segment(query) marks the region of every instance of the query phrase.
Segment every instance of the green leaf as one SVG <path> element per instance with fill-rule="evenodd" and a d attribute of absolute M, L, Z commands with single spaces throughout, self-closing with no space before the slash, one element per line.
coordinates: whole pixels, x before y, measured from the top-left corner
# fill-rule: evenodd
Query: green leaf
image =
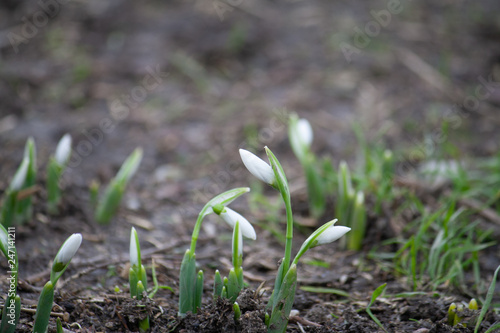
<path fill-rule="evenodd" d="M 179 315 L 184 316 L 188 311 L 195 312 L 194 303 L 194 299 L 196 284 L 196 268 L 195 255 L 191 254 L 190 250 L 186 250 L 183 260 L 181 264 L 179 283 Z"/>
<path fill-rule="evenodd" d="M 200 270 L 197 275 L 196 281 L 196 285 L 194 303 L 194 312 L 197 312 L 197 309 L 201 308 L 203 291 L 204 275 L 202 270 Z"/>
<path fill-rule="evenodd" d="M 210 200 L 204 207 L 200 213 L 203 217 L 213 212 L 211 207 L 219 205 L 226 206 L 228 205 L 241 195 L 246 193 L 250 191 L 250 188 L 246 187 L 242 187 L 238 188 L 234 188 L 218 195 Z"/>
<path fill-rule="evenodd" d="M 95 218 L 98 223 L 104 225 L 109 223 L 111 219 L 115 214 L 120 204 L 122 197 L 124 193 L 125 187 L 122 183 L 112 180 L 106 189 L 102 198 L 98 203 L 95 213 Z"/>
<path fill-rule="evenodd" d="M 372 313 L 370 308 L 377 298 L 384 293 L 388 283 L 384 283 L 384 284 L 375 289 L 375 290 L 372 295 L 370 302 L 367 307 L 366 311 L 371 318 L 380 328 L 386 332 L 388 332 L 387 331 L 382 324 L 374 314 Z"/>
<path fill-rule="evenodd" d="M 57 317 L 56 322 L 56 332 L 59 333 L 64 333 L 64 332 L 61 321 L 59 317 Z"/>
<path fill-rule="evenodd" d="M 331 288 L 321 287 L 307 286 L 303 286 L 299 289 L 309 292 L 315 293 L 319 293 L 332 294 L 345 297 L 349 297 L 349 293 L 346 292 L 342 290 Z"/>
<path fill-rule="evenodd" d="M 492 280 L 492 281 L 488 290 L 485 301 L 483 305 L 476 324 L 474 331 L 474 333 L 478 332 L 481 325 L 481 323 L 485 316 L 488 310 L 495 292 L 496 282 L 498 274 L 500 270 L 500 266 L 498 266 L 494 273 Z"/>
<path fill-rule="evenodd" d="M 235 302 L 241 290 L 242 286 L 240 286 L 238 279 L 238 277 L 234 269 L 235 268 L 231 268 L 228 278 L 227 291 L 228 298 L 231 302 Z"/>
<path fill-rule="evenodd" d="M 223 283 L 222 278 L 220 274 L 219 270 L 216 270 L 214 279 L 213 296 L 214 300 L 222 296 Z"/>
<path fill-rule="evenodd" d="M 137 296 L 137 285 L 139 281 L 137 274 L 137 273 L 131 266 L 129 269 L 129 281 L 130 295 L 132 299 L 135 296 Z"/>
<path fill-rule="evenodd" d="M 137 283 L 136 292 L 136 296 L 137 300 L 141 300 L 143 297 L 143 293 L 145 290 L 145 288 L 141 281 L 139 280 Z"/>
<path fill-rule="evenodd" d="M 0 324 L 0 333 L 15 333 L 17 325 L 19 321 L 21 304 L 19 295 L 14 296 L 16 297 L 11 297 L 10 292 L 4 304 L 2 312 L 2 320 Z M 14 308 L 14 312 L 13 317 L 9 308 L 11 309 Z"/>
<path fill-rule="evenodd" d="M 48 281 L 42 290 L 38 303 L 35 318 L 34 328 L 33 333 L 46 333 L 48 327 L 50 316 L 51 310 L 53 305 L 54 291 L 54 287 L 50 281 Z"/>
<path fill-rule="evenodd" d="M 125 186 L 133 175 L 134 175 L 138 168 L 141 162 L 143 154 L 142 148 L 136 148 L 128 158 L 124 162 L 120 168 L 115 178 L 117 182 L 118 182 Z"/>
<path fill-rule="evenodd" d="M 297 280 L 297 268 L 295 264 L 292 264 L 287 273 L 280 288 L 279 292 L 276 297 L 276 305 L 273 309 L 270 317 L 268 329 L 268 333 L 281 333 L 286 332 L 289 317 L 293 304 L 295 296 Z"/>

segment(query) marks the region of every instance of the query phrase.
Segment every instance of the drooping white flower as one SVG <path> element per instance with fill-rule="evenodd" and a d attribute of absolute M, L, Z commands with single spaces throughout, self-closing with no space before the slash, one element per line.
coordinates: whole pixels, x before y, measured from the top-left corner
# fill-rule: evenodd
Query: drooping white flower
<path fill-rule="evenodd" d="M 333 242 L 337 240 L 343 236 L 348 232 L 352 229 L 351 228 L 344 226 L 336 226 L 332 225 L 324 231 L 315 239 L 315 243 L 314 246 L 316 246 L 326 244 Z"/>
<path fill-rule="evenodd" d="M 130 262 L 132 267 L 138 267 L 139 265 L 139 256 L 138 252 L 137 235 L 136 229 L 133 227 L 131 228 L 130 239 L 130 246 L 129 250 Z"/>
<path fill-rule="evenodd" d="M 252 153 L 244 149 L 240 149 L 239 151 L 242 160 L 245 166 L 251 174 L 266 183 L 272 185 L 275 181 L 275 175 L 271 166 L 263 160 L 258 157 Z"/>
<path fill-rule="evenodd" d="M 55 158 L 56 162 L 60 165 L 62 165 L 66 164 L 69 159 L 71 153 L 71 149 L 72 139 L 70 135 L 71 134 L 65 134 L 60 140 L 57 146 L 55 154 Z"/>
<path fill-rule="evenodd" d="M 241 215 L 235 211 L 227 207 L 225 207 L 224 211 L 220 215 L 221 218 L 233 228 L 238 220 L 241 233 L 244 237 L 254 240 L 256 239 L 256 233 L 253 227 L 248 220 Z"/>
<path fill-rule="evenodd" d="M 309 148 L 313 140 L 313 131 L 311 126 L 308 120 L 303 118 L 302 118 L 297 121 L 296 130 L 296 134 L 301 142 Z"/>
<path fill-rule="evenodd" d="M 54 260 L 54 264 L 58 264 L 67 265 L 71 260 L 76 253 L 80 246 L 82 242 L 82 235 L 79 233 L 75 233 L 68 238 L 61 247 Z"/>

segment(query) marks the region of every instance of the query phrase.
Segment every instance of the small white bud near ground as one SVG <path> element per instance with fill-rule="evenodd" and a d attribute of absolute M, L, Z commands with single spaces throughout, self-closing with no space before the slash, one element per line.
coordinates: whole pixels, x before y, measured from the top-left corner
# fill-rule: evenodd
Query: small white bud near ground
<path fill-rule="evenodd" d="M 130 235 L 130 250 L 129 248 L 130 262 L 132 267 L 138 267 L 139 265 L 138 251 L 137 248 L 138 247 L 137 240 L 137 235 L 136 228 L 132 227 Z"/>
<path fill-rule="evenodd" d="M 273 170 L 271 166 L 263 160 L 258 157 L 254 154 L 244 149 L 240 149 L 239 152 L 242 160 L 245 166 L 252 175 L 266 183 L 272 185 L 275 181 L 275 175 Z"/>
<path fill-rule="evenodd" d="M 72 139 L 70 135 L 71 134 L 65 134 L 60 140 L 57 146 L 55 154 L 55 158 L 56 162 L 60 165 L 62 165 L 66 164 L 69 159 L 71 152 Z"/>
<path fill-rule="evenodd" d="M 239 222 L 239 226 L 242 234 L 246 238 L 254 240 L 256 239 L 256 233 L 253 227 L 248 220 L 238 213 L 230 208 L 226 207 L 224 211 L 219 216 L 234 229 L 237 220 Z"/>
<path fill-rule="evenodd" d="M 22 162 L 10 184 L 9 189 L 13 191 L 17 191 L 21 189 L 25 182 L 29 165 L 29 158 L 25 157 Z"/>
<path fill-rule="evenodd" d="M 303 118 L 302 118 L 297 121 L 297 126 L 296 128 L 298 137 L 302 143 L 308 147 L 312 144 L 313 138 L 313 131 L 311 126 L 308 120 Z"/>
<path fill-rule="evenodd" d="M 79 233 L 75 233 L 68 238 L 64 243 L 60 249 L 54 261 L 54 264 L 58 264 L 67 265 L 71 260 L 76 253 L 80 246 L 82 242 L 82 235 Z"/>

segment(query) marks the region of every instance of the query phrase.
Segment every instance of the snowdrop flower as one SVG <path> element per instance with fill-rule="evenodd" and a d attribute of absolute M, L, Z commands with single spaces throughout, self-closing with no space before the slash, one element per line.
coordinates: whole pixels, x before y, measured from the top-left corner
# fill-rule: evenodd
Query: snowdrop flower
<path fill-rule="evenodd" d="M 56 162 L 60 165 L 64 165 L 69 159 L 71 152 L 72 137 L 68 134 L 65 134 L 58 143 L 55 154 L 55 158 Z"/>
<path fill-rule="evenodd" d="M 336 226 L 332 225 L 320 234 L 315 240 L 313 247 L 316 246 L 326 244 L 333 242 L 337 240 L 343 236 L 348 232 L 352 229 L 351 228 L 344 226 Z"/>
<path fill-rule="evenodd" d="M 271 166 L 267 163 L 252 153 L 243 149 L 239 149 L 240 155 L 243 162 L 248 171 L 256 177 L 269 185 L 273 185 L 275 182 L 275 175 L 273 170 Z"/>
<path fill-rule="evenodd" d="M 256 239 L 256 233 L 252 225 L 248 221 L 248 220 L 241 215 L 235 211 L 227 207 L 225 207 L 223 211 L 218 215 L 227 223 L 234 229 L 237 220 L 239 222 L 239 226 L 241 231 L 241 234 L 245 237 L 254 240 Z"/>
<path fill-rule="evenodd" d="M 79 233 L 75 233 L 68 238 L 62 246 L 56 256 L 54 261 L 54 265 L 59 265 L 66 266 L 71 260 L 79 248 L 82 242 L 82 235 Z"/>
<path fill-rule="evenodd" d="M 313 132 L 310 124 L 308 120 L 303 118 L 302 118 L 297 121 L 296 130 L 296 134 L 298 138 L 305 146 L 310 147 L 311 144 L 313 140 Z"/>

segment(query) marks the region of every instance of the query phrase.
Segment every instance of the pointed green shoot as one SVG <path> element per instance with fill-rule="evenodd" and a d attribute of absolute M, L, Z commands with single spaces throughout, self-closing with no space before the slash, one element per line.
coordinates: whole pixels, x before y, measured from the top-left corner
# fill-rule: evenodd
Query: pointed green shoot
<path fill-rule="evenodd" d="M 229 300 L 234 303 L 239 294 L 241 290 L 242 286 L 240 286 L 238 277 L 233 267 L 230 271 L 229 273 L 227 286 L 227 295 Z"/>
<path fill-rule="evenodd" d="M 218 269 L 215 272 L 214 283 L 213 292 L 213 296 L 214 300 L 222 296 L 223 283 L 222 278 Z"/>
<path fill-rule="evenodd" d="M 366 229 L 366 210 L 364 202 L 364 195 L 362 191 L 358 191 L 355 198 L 352 208 L 351 223 L 350 223 L 353 231 L 349 234 L 348 241 L 348 247 L 350 250 L 354 250 L 358 251 L 361 250 L 363 240 L 364 240 Z"/>
<path fill-rule="evenodd" d="M 494 273 L 491 284 L 490 284 L 486 297 L 485 301 L 483 305 L 475 326 L 474 331 L 474 333 L 478 332 L 482 322 L 489 308 L 495 292 L 496 283 L 498 274 L 500 270 L 500 266 L 498 266 Z"/>
<path fill-rule="evenodd" d="M 183 316 L 189 311 L 195 313 L 196 311 L 194 299 L 196 290 L 196 264 L 194 252 L 193 255 L 190 250 L 186 250 L 183 260 L 181 264 L 179 283 L 179 316 Z"/>
<path fill-rule="evenodd" d="M 22 189 L 24 184 L 25 184 L 29 165 L 29 158 L 25 157 L 18 168 L 6 192 L 2 207 L 1 216 L 1 224 L 6 227 L 11 226 L 15 224 L 16 209 L 17 203 L 17 198 L 18 192 Z"/>
<path fill-rule="evenodd" d="M 118 209 L 127 184 L 138 168 L 142 159 L 143 152 L 141 148 L 136 148 L 134 151 L 126 160 L 122 165 L 116 176 L 112 179 L 105 191 L 103 196 L 97 205 L 95 213 L 95 218 L 98 223 L 103 224 L 108 224 L 111 219 L 115 214 Z"/>
<path fill-rule="evenodd" d="M 48 281 L 43 288 L 38 302 L 33 332 L 36 333 L 46 333 L 48 327 L 50 316 L 51 310 L 53 305 L 54 293 L 54 287 L 51 281 Z"/>
<path fill-rule="evenodd" d="M 196 284 L 195 294 L 194 305 L 195 312 L 197 312 L 197 309 L 201 308 L 203 291 L 204 275 L 204 274 L 202 270 L 200 270 L 197 275 Z"/>
<path fill-rule="evenodd" d="M 289 317 L 293 304 L 295 296 L 297 281 L 297 268 L 295 264 L 292 264 L 284 278 L 279 291 L 276 296 L 276 305 L 273 309 L 269 320 L 268 333 L 282 333 L 286 332 Z"/>
<path fill-rule="evenodd" d="M 24 183 L 22 186 L 22 189 L 26 189 L 30 188 L 34 186 L 36 181 L 37 166 L 36 155 L 36 149 L 34 140 L 31 136 L 27 141 L 25 146 L 24 155 L 23 159 L 27 159 L 29 163 Z M 30 220 L 32 216 L 32 199 L 30 195 L 26 198 L 16 202 L 16 214 L 15 219 L 16 223 L 21 224 Z"/>
<path fill-rule="evenodd" d="M 236 302 L 234 302 L 233 305 L 234 317 L 235 321 L 238 321 L 241 317 L 241 310 L 238 303 Z"/>
<path fill-rule="evenodd" d="M 383 331 L 387 332 L 387 331 L 382 324 L 378 319 L 371 311 L 371 307 L 378 297 L 384 293 L 388 283 L 384 283 L 384 284 L 375 289 L 375 290 L 372 295 L 370 302 L 367 307 L 366 311 L 371 318 Z"/>

